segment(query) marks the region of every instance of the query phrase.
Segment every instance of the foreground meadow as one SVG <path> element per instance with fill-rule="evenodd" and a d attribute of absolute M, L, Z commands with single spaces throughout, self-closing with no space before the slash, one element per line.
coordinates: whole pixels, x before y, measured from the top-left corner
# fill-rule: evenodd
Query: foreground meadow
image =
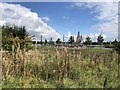
<path fill-rule="evenodd" d="M 95 48 L 89 49 L 72 49 L 64 47 L 60 48 L 51 47 L 47 47 L 43 46 L 44 47 L 36 47 L 32 50 L 26 52 L 26 50 L 21 51 L 18 47 L 15 51 L 14 48 L 13 48 L 11 53 L 5 52 L 5 50 L 2 54 L 2 70 L 3 74 L 2 81 L 3 79 L 2 87 L 5 88 L 116 88 L 120 86 L 119 84 L 118 73 L 118 54 L 114 51 L 110 49 Z"/>

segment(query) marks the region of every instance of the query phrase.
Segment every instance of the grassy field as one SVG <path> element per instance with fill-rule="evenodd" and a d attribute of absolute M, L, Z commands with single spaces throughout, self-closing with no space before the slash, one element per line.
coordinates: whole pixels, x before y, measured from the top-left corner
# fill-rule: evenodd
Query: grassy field
<path fill-rule="evenodd" d="M 10 53 L 3 52 L 2 57 L 2 68 L 3 74 L 2 81 L 3 79 L 2 87 L 5 88 L 115 88 L 120 87 L 118 76 L 118 54 L 110 49 L 97 48 L 85 49 L 72 49 L 64 47 L 60 48 L 48 47 L 35 47 L 34 49 L 27 52 L 25 50 L 21 51 L 18 46 L 17 50 L 14 50 Z"/>

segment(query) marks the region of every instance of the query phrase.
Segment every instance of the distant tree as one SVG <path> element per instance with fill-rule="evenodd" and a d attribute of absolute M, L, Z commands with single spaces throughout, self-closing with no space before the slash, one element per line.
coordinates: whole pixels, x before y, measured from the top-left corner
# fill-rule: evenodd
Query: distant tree
<path fill-rule="evenodd" d="M 36 41 L 32 41 L 33 44 L 36 44 Z"/>
<path fill-rule="evenodd" d="M 95 42 L 91 42 L 92 45 L 97 45 L 99 43 Z"/>
<path fill-rule="evenodd" d="M 52 38 L 51 36 L 49 43 L 49 44 L 54 45 L 54 40 L 53 42 Z"/>
<path fill-rule="evenodd" d="M 117 43 L 117 42 L 116 38 L 112 43 L 113 44 Z"/>
<path fill-rule="evenodd" d="M 86 38 L 85 45 L 91 45 L 92 43 L 92 41 L 90 37 L 88 35 Z"/>
<path fill-rule="evenodd" d="M 73 44 L 74 42 L 74 36 L 70 36 L 69 40 L 68 41 L 69 44 Z"/>
<path fill-rule="evenodd" d="M 65 36 L 63 35 L 62 45 L 63 44 L 65 44 Z"/>
<path fill-rule="evenodd" d="M 47 44 L 48 43 L 46 39 L 45 40 L 45 44 Z"/>
<path fill-rule="evenodd" d="M 60 38 L 59 37 L 56 41 L 57 44 L 61 44 L 62 42 Z"/>
<path fill-rule="evenodd" d="M 43 42 L 42 39 L 42 35 L 41 34 L 41 39 L 40 43 L 42 46 Z"/>
<path fill-rule="evenodd" d="M 100 34 L 97 39 L 99 45 L 102 45 L 104 40 L 102 35 Z"/>
<path fill-rule="evenodd" d="M 78 32 L 76 40 L 76 43 L 80 43 L 81 42 L 80 39 L 80 33 Z"/>
<path fill-rule="evenodd" d="M 76 44 L 80 44 L 81 43 L 83 39 L 82 40 L 82 35 L 80 35 L 80 32 L 78 32 L 76 40 Z"/>

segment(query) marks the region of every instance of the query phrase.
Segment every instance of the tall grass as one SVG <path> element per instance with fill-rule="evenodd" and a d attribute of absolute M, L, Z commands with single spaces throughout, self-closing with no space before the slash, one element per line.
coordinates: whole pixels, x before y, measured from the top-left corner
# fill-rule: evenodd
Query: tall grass
<path fill-rule="evenodd" d="M 92 51 L 81 49 L 71 49 L 64 47 L 60 48 L 40 47 L 36 47 L 32 50 L 27 51 L 24 49 L 25 50 L 20 50 L 20 45 L 17 46 L 19 47 L 15 50 L 13 44 L 12 48 L 12 52 L 9 53 L 5 52 L 2 53 L 2 66 L 3 78 L 2 76 L 3 84 L 3 88 L 10 88 L 14 87 L 25 88 L 71 88 L 98 88 L 105 88 L 105 87 L 109 88 L 118 87 L 119 85 L 117 75 L 118 77 L 118 66 L 117 62 L 118 58 L 117 59 L 118 55 L 115 51 L 112 52 L 108 50 L 102 52 L 96 51 Z"/>
<path fill-rule="evenodd" d="M 0 26 L 0 90 L 2 87 L 2 55 L 1 51 L 2 43 L 2 28 Z"/>

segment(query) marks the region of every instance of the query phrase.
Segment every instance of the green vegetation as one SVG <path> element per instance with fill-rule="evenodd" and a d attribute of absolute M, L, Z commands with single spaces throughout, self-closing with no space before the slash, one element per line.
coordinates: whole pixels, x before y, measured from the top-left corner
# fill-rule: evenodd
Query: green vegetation
<path fill-rule="evenodd" d="M 25 52 L 20 50 L 19 49 L 17 53 L 14 53 L 16 57 L 6 55 L 6 53 L 3 54 L 3 88 L 18 88 L 16 87 L 23 88 L 105 88 L 103 87 L 110 88 L 119 87 L 118 72 L 117 55 L 119 55 L 115 52 L 111 52 L 111 50 L 102 50 L 99 52 L 100 49 L 73 49 L 61 48 L 41 47 L 37 47 L 33 50 L 28 52 Z M 16 58 L 16 61 L 14 61 L 14 58 Z M 106 83 L 106 85 L 103 84 Z"/>
<path fill-rule="evenodd" d="M 92 40 L 91 39 L 88 35 L 86 38 L 85 45 L 91 45 Z"/>
<path fill-rule="evenodd" d="M 68 41 L 69 44 L 73 44 L 74 42 L 74 36 L 70 36 L 69 40 Z"/>
<path fill-rule="evenodd" d="M 57 44 L 61 44 L 62 42 L 60 38 L 59 37 L 56 41 Z"/>
<path fill-rule="evenodd" d="M 99 45 L 102 45 L 104 40 L 103 36 L 100 34 L 97 39 Z"/>
<path fill-rule="evenodd" d="M 2 46 L 3 50 L 13 51 L 12 50 L 12 48 L 17 48 L 19 45 L 21 50 L 22 49 L 23 50 L 26 46 L 28 50 L 30 47 L 31 49 L 30 44 L 31 46 L 31 41 L 32 37 L 30 37 L 30 36 L 27 32 L 25 26 L 23 26 L 19 27 L 14 25 L 15 26 L 6 26 L 8 25 L 2 27 Z M 13 44 L 14 46 L 15 47 L 12 46 Z"/>
<path fill-rule="evenodd" d="M 51 36 L 49 43 L 50 45 L 54 45 L 54 42 Z"/>
<path fill-rule="evenodd" d="M 51 37 L 50 41 L 48 43 L 51 45 L 47 46 L 38 46 L 40 47 L 35 46 L 31 49 L 27 48 L 32 44 L 28 42 L 25 41 L 31 41 L 31 37 L 29 35 L 26 31 L 25 27 L 19 27 L 15 26 L 11 27 L 5 26 L 2 28 L 3 34 L 2 32 L 3 40 L 3 44 L 2 46 L 4 51 L 2 53 L 2 82 L 3 80 L 2 87 L 5 88 L 116 88 L 120 87 L 119 80 L 119 70 L 118 57 L 120 49 L 119 50 L 120 43 L 118 42 L 114 42 L 114 50 L 111 48 L 105 48 L 101 47 L 95 48 L 68 48 L 63 46 L 61 47 L 57 47 L 49 46 L 55 44 Z M 72 35 L 69 40 L 69 44 L 73 44 L 74 42 L 74 38 Z M 62 41 L 58 38 L 57 43 L 59 43 Z M 103 42 L 102 37 L 100 40 L 102 44 Z M 41 42 L 43 42 L 42 39 L 42 34 L 41 37 Z M 86 40 L 91 42 L 91 39 Z M 47 40 L 45 40 L 46 45 L 47 44 Z M 35 40 L 33 43 L 36 44 Z M 79 42 L 79 37 L 78 40 Z"/>
<path fill-rule="evenodd" d="M 116 42 L 115 44 L 114 42 L 114 48 L 120 55 L 120 42 Z"/>

